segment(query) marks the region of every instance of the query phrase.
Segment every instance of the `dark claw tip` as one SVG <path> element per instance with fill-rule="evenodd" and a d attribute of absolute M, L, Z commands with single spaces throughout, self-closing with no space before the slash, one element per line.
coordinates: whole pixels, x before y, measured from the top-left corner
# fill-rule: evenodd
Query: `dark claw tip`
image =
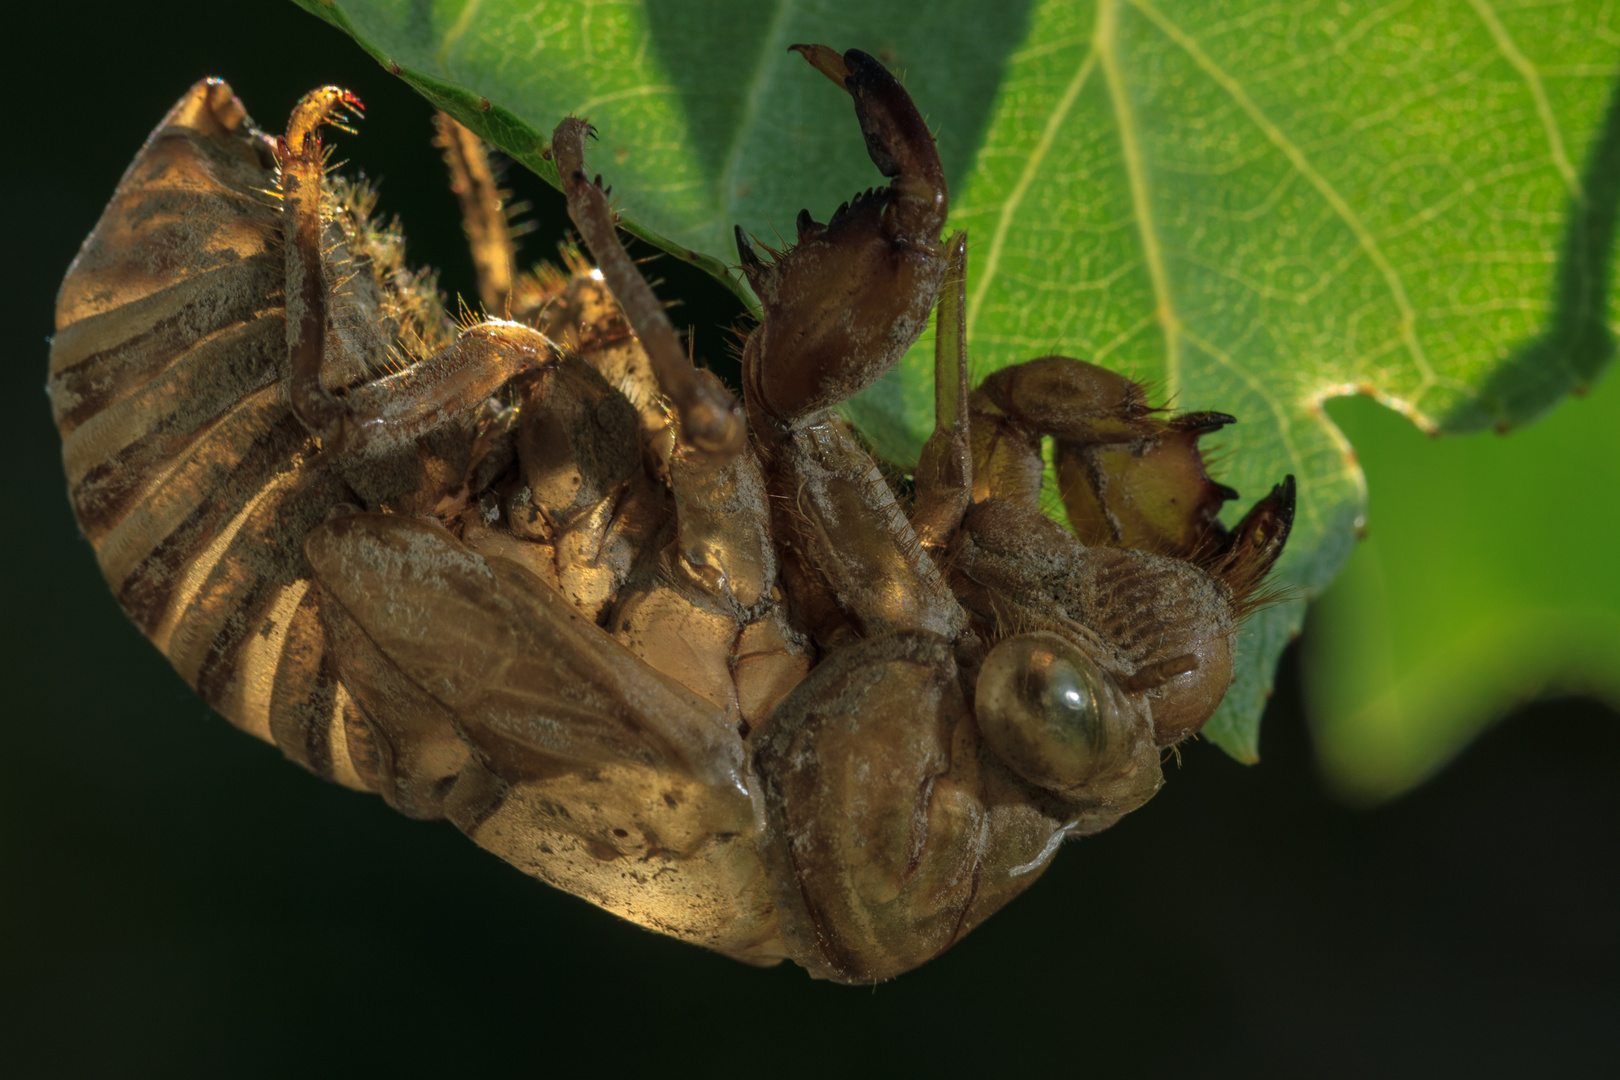
<path fill-rule="evenodd" d="M 1178 430 L 1192 432 L 1201 435 L 1209 434 L 1236 423 L 1237 419 L 1231 415 L 1217 412 L 1188 413 L 1175 419 L 1173 423 Z"/>
<path fill-rule="evenodd" d="M 739 256 L 745 268 L 756 268 L 761 265 L 761 261 L 751 245 L 740 225 L 735 225 L 734 230 L 734 235 Z"/>
<path fill-rule="evenodd" d="M 1255 507 L 1257 511 L 1264 507 L 1270 521 L 1268 542 L 1277 544 L 1279 551 L 1291 531 L 1296 511 L 1296 486 L 1294 476 L 1290 473 L 1281 484 L 1276 485 L 1264 500 Z"/>
<path fill-rule="evenodd" d="M 1274 493 L 1282 503 L 1283 508 L 1282 513 L 1291 521 L 1293 517 L 1296 501 L 1296 485 L 1294 475 L 1288 474 L 1282 484 L 1274 488 Z"/>
<path fill-rule="evenodd" d="M 857 49 L 850 49 L 845 52 L 842 58 L 848 70 L 846 84 L 853 93 L 856 86 L 870 90 L 891 86 L 898 87 L 898 81 L 885 65 L 869 54 Z"/>

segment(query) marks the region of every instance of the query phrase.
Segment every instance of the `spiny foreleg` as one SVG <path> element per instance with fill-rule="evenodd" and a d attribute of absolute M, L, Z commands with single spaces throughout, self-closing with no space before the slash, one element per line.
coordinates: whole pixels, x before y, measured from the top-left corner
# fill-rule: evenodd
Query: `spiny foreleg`
<path fill-rule="evenodd" d="M 762 261 L 738 226 L 736 236 L 743 271 L 764 306 L 764 322 L 750 337 L 744 353 L 744 376 L 750 409 L 785 424 L 836 405 L 877 379 L 892 366 L 924 329 L 947 265 L 938 237 L 947 213 L 947 190 L 934 139 L 903 86 L 876 59 L 856 49 L 840 55 L 823 45 L 797 45 L 792 47 L 850 95 L 872 159 L 890 186 L 861 194 L 839 208 L 824 225 L 815 221 L 807 210 L 799 214 L 796 246 L 769 265 Z"/>
<path fill-rule="evenodd" d="M 282 197 L 290 392 L 292 411 L 327 451 L 369 456 L 391 452 L 444 426 L 476 415 L 482 403 L 517 374 L 551 361 L 554 352 L 537 330 L 494 319 L 467 328 L 454 344 L 388 377 L 364 384 L 341 399 L 324 385 L 332 291 L 324 245 L 323 187 L 326 157 L 318 132 L 324 124 L 347 130 L 348 111 L 364 108 L 355 96 L 337 87 L 325 87 L 307 94 L 294 109 L 285 136 L 275 142 Z"/>

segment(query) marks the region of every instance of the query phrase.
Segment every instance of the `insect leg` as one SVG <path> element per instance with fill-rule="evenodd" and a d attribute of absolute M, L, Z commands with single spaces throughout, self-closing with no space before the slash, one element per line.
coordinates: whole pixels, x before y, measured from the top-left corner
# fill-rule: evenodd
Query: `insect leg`
<path fill-rule="evenodd" d="M 312 434 L 324 441 L 338 437 L 343 423 L 343 406 L 322 384 L 321 377 L 327 334 L 331 288 L 327 279 L 322 204 L 322 182 L 327 162 L 318 132 L 324 124 L 346 129 L 346 108 L 362 111 L 360 99 L 337 87 L 329 86 L 310 92 L 294 107 L 285 136 L 276 142 L 283 210 L 286 278 L 286 320 L 288 349 L 292 373 L 291 394 L 293 412 Z"/>
<path fill-rule="evenodd" d="M 744 383 L 755 433 L 770 446 L 766 459 L 773 499 L 773 526 L 785 554 L 783 578 L 799 621 L 825 646 L 852 634 L 871 636 L 902 630 L 924 630 L 952 638 L 962 627 L 964 616 L 875 462 L 831 408 L 876 379 L 895 362 L 925 326 L 949 260 L 937 238 L 948 201 L 936 147 L 914 104 L 895 78 L 875 59 L 855 49 L 840 55 L 825 46 L 794 46 L 807 60 L 851 95 L 869 154 L 892 186 L 858 196 L 823 225 L 800 213 L 797 246 L 765 265 L 738 229 L 739 251 L 745 272 L 764 307 L 764 322 L 749 336 L 744 355 Z"/>
<path fill-rule="evenodd" d="M 764 480 L 757 458 L 749 451 L 723 464 L 679 444 L 670 461 L 670 482 L 677 510 L 679 565 L 695 587 L 742 613 L 756 608 L 768 598 L 776 578 L 776 557 L 768 526 L 769 514 Z"/>
<path fill-rule="evenodd" d="M 454 343 L 392 375 L 357 386 L 342 403 L 336 440 L 345 451 L 370 457 L 402 447 L 450 423 L 462 423 L 478 415 L 483 403 L 519 374 L 553 363 L 557 354 L 551 344 L 540 332 L 517 323 L 493 319 L 466 328 Z"/>
<path fill-rule="evenodd" d="M 551 149 L 568 202 L 569 214 L 598 264 L 604 278 L 642 342 L 661 389 L 668 395 L 681 421 L 681 438 L 697 450 L 724 459 L 736 456 L 746 444 L 747 434 L 741 410 L 728 391 L 714 378 L 696 370 L 682 350 L 666 312 L 619 241 L 615 231 L 614 216 L 599 178 L 592 184 L 584 170 L 584 139 L 592 130 L 585 121 L 570 117 L 561 122 L 554 131 Z"/>
<path fill-rule="evenodd" d="M 550 573 L 544 573 L 580 611 L 595 620 L 601 617 L 645 548 L 663 527 L 668 515 L 667 496 L 645 468 L 636 411 L 591 365 L 571 354 L 521 386 L 520 408 L 524 416 L 517 439 L 520 484 L 507 503 L 507 528 L 553 551 Z"/>
<path fill-rule="evenodd" d="M 761 722 L 782 696 L 806 674 L 812 660 L 805 643 L 788 620 L 778 584 L 779 561 L 771 528 L 771 514 L 763 468 L 751 448 L 729 461 L 719 462 L 676 441 L 667 465 L 668 487 L 674 498 L 674 536 L 651 567 L 620 593 L 609 626 L 615 637 L 644 660 L 709 699 L 745 728 Z"/>
<path fill-rule="evenodd" d="M 1074 528 L 1085 543 L 1156 549 L 1187 555 L 1202 541 L 1223 501 L 1236 494 L 1208 479 L 1196 444 L 1199 437 L 1234 421 L 1220 413 L 1196 413 L 1165 419 L 1148 402 L 1144 388 L 1126 376 L 1068 357 L 1049 356 L 1004 368 L 987 377 L 972 395 L 976 498 L 993 496 L 1035 506 L 1042 474 L 1041 438 L 1050 435 L 1056 440 L 1060 487 Z"/>
<path fill-rule="evenodd" d="M 1045 357 L 998 370 L 983 380 L 970 397 L 975 500 L 993 497 L 1032 507 L 1037 506 L 1043 468 L 1041 441 L 1046 434 L 1076 445 L 1132 445 L 1155 439 L 1165 427 L 1148 404 L 1143 388 L 1128 378 L 1084 362 L 1063 357 Z"/>
<path fill-rule="evenodd" d="M 480 297 L 485 311 L 491 315 L 510 317 L 509 308 L 515 273 L 515 251 L 511 229 L 486 148 L 477 136 L 446 113 L 440 110 L 435 117 L 436 133 L 435 144 L 443 150 L 445 161 L 451 172 L 451 187 L 461 203 L 464 226 L 477 274 Z"/>
<path fill-rule="evenodd" d="M 936 245 L 947 213 L 946 182 L 931 132 L 907 92 L 879 61 L 856 49 L 840 55 L 826 45 L 790 45 L 790 50 L 802 54 L 810 64 L 852 95 L 870 156 L 883 174 L 892 180 L 884 216 L 886 230 L 892 238 L 904 244 Z"/>
<path fill-rule="evenodd" d="M 793 47 L 851 95 L 870 155 L 891 185 L 863 193 L 841 207 L 822 225 L 803 210 L 798 217 L 797 245 L 768 265 L 757 255 L 739 226 L 736 237 L 743 270 L 764 307 L 764 323 L 751 336 L 744 356 L 744 377 L 751 408 L 785 423 L 837 404 L 876 380 L 894 364 L 925 326 L 948 263 L 938 237 L 946 216 L 947 192 L 934 141 L 914 104 L 891 73 L 869 55 L 853 49 L 840 56 L 825 46 Z"/>
<path fill-rule="evenodd" d="M 935 359 L 936 428 L 923 447 L 915 475 L 916 501 L 911 523 L 923 545 L 931 550 L 946 546 L 959 525 L 971 499 L 973 487 L 965 323 L 966 234 L 958 231 L 947 244 L 949 267 L 940 295 L 936 318 Z"/>
<path fill-rule="evenodd" d="M 1227 583 L 1238 597 L 1243 598 L 1259 585 L 1283 551 L 1294 519 L 1296 494 L 1294 477 L 1290 474 L 1265 497 L 1256 503 L 1225 539 L 1219 548 L 1201 561 L 1207 571 Z"/>

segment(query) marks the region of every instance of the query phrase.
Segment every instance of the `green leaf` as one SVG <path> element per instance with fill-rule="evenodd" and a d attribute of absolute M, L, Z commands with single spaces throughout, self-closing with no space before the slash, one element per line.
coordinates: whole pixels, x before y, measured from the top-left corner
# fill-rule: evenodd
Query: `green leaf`
<path fill-rule="evenodd" d="M 1378 397 L 1428 432 L 1524 422 L 1595 377 L 1613 349 L 1601 309 L 1620 170 L 1597 168 L 1617 136 L 1605 123 L 1620 58 L 1620 13 L 1596 1 L 1512 7 L 1476 0 L 1386 5 L 1015 1 L 916 4 L 891 1 L 601 5 L 555 0 L 299 0 L 348 32 L 427 95 L 545 176 L 543 137 L 566 112 L 586 113 L 603 134 L 592 164 L 608 176 L 637 233 L 723 274 L 733 222 L 770 241 L 805 206 L 818 216 L 879 179 L 860 149 L 846 100 L 784 49 L 796 40 L 862 47 L 897 69 L 936 130 L 953 195 L 952 225 L 970 230 L 969 331 L 979 372 L 1055 351 L 1096 360 L 1150 381 L 1179 408 L 1227 410 L 1245 421 L 1225 438 L 1222 479 L 1256 497 L 1289 472 L 1300 482 L 1300 517 L 1278 576 L 1293 595 L 1249 623 L 1232 691 L 1206 733 L 1241 760 L 1257 757 L 1258 720 L 1277 655 L 1299 626 L 1303 605 L 1344 563 L 1365 508 L 1362 474 L 1322 403 L 1350 392 Z M 886 455 L 907 462 L 931 424 L 931 367 L 927 340 L 850 409 Z"/>

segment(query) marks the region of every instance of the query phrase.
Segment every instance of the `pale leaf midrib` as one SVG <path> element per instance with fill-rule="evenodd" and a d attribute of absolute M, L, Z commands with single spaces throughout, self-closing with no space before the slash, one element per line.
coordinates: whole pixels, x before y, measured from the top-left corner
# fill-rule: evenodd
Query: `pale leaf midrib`
<path fill-rule="evenodd" d="M 977 273 L 977 281 L 968 301 L 966 320 L 968 340 L 974 342 L 977 319 L 991 284 L 997 275 L 1008 233 L 1022 201 L 1096 63 L 1096 47 L 1093 39 L 1093 47 L 1079 64 L 1044 126 L 1042 132 L 998 214 L 982 269 Z"/>
<path fill-rule="evenodd" d="M 1118 10 L 1119 0 L 1102 0 L 1099 4 L 1095 48 L 1099 57 L 1114 113 L 1135 218 L 1142 246 L 1143 260 L 1148 270 L 1154 296 L 1154 314 L 1164 340 L 1165 362 L 1163 389 L 1169 401 L 1176 401 L 1181 385 L 1181 327 L 1171 292 L 1168 272 L 1154 216 L 1142 148 L 1139 142 L 1136 118 L 1131 106 L 1117 51 Z"/>

